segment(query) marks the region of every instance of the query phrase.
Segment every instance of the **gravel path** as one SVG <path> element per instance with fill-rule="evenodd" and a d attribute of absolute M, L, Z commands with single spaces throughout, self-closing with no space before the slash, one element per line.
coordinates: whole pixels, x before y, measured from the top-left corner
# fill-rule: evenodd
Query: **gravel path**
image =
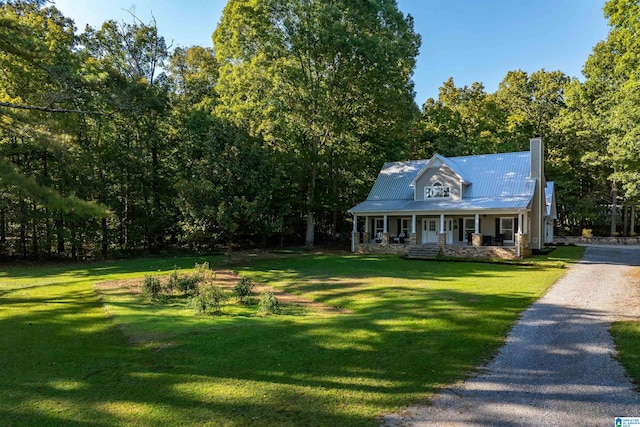
<path fill-rule="evenodd" d="M 383 422 L 385 426 L 613 426 L 615 416 L 640 417 L 640 393 L 635 392 L 621 365 L 614 359 L 615 351 L 608 329 L 613 319 L 638 319 L 639 294 L 637 286 L 633 286 L 627 274 L 633 267 L 640 265 L 640 248 L 602 247 L 589 246 L 582 260 L 554 285 L 546 295 L 526 310 L 508 337 L 507 342 L 491 363 L 482 369 L 480 374 L 462 383 L 450 387 L 434 397 L 429 404 L 409 407 L 403 413 L 386 416 Z"/>

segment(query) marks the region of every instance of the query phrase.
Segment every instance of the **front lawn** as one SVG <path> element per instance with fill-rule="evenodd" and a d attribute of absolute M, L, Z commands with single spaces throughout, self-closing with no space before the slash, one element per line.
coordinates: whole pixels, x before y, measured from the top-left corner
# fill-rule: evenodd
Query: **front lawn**
<path fill-rule="evenodd" d="M 442 386 L 464 377 L 496 351 L 521 311 L 542 295 L 565 270 L 552 266 L 575 261 L 582 253 L 582 248 L 561 247 L 535 266 L 409 261 L 395 257 L 318 254 L 296 254 L 223 266 L 221 258 L 207 259 L 215 268 L 230 268 L 257 281 L 333 307 L 342 310 L 288 309 L 283 315 L 263 317 L 229 306 L 216 316 L 196 316 L 178 303 L 145 303 L 138 293 L 98 290 L 96 282 L 171 273 L 175 267 L 184 269 L 206 260 L 198 258 L 149 259 L 77 266 L 11 268 L 0 275 L 0 418 L 7 425 L 318 425 L 376 425 L 378 416 L 425 399 Z"/>
<path fill-rule="evenodd" d="M 613 337 L 615 343 L 619 361 L 625 368 L 627 373 L 635 384 L 637 389 L 640 390 L 640 321 L 618 321 L 613 323 L 610 331 Z M 636 286 L 640 286 L 640 268 L 636 268 L 630 273 L 630 278 Z M 631 312 L 637 312 L 637 308 L 633 304 L 630 308 Z"/>

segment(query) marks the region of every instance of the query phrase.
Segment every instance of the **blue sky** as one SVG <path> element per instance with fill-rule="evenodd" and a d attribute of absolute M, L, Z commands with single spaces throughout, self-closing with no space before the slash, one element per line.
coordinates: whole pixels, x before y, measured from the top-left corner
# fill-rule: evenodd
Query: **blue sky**
<path fill-rule="evenodd" d="M 417 103 L 421 106 L 429 97 L 437 98 L 439 86 L 451 76 L 459 87 L 478 81 L 483 83 L 487 92 L 494 92 L 508 71 L 520 69 L 530 73 L 543 68 L 549 71 L 560 70 L 573 77 L 581 78 L 581 70 L 594 45 L 608 34 L 607 23 L 602 13 L 603 0 L 398 0 L 399 9 L 414 16 L 416 31 L 422 35 L 422 44 L 414 76 Z M 74 19 L 79 30 L 83 30 L 86 23 L 97 28 L 107 19 L 131 21 L 127 11 L 133 7 L 137 16 L 145 22 L 149 22 L 152 11 L 160 32 L 173 47 L 195 45 L 212 46 L 211 36 L 220 18 L 226 0 L 54 0 L 57 7 L 67 16 Z"/>

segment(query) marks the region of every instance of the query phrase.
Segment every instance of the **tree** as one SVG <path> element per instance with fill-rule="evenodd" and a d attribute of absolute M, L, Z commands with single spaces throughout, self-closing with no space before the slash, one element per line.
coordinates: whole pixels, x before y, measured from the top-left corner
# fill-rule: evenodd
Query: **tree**
<path fill-rule="evenodd" d="M 421 122 L 423 127 L 419 153 L 414 154 L 423 157 L 430 157 L 435 152 L 448 156 L 470 155 L 501 151 L 502 124 L 504 120 L 503 111 L 498 108 L 493 95 L 486 93 L 482 84 L 477 82 L 468 87 L 456 88 L 452 77 L 440 86 L 438 100 L 429 99 L 423 106 Z M 425 147 L 429 147 L 430 152 L 424 152 Z"/>
<path fill-rule="evenodd" d="M 74 162 L 75 143 L 69 138 L 68 127 L 70 116 L 97 113 L 84 108 L 85 99 L 80 74 L 80 61 L 74 51 L 76 44 L 72 21 L 64 17 L 55 7 L 40 8 L 45 2 L 24 0 L 12 2 L 0 2 L 0 71 L 3 77 L 0 81 L 0 226 L 3 241 L 10 223 L 17 223 L 20 229 L 20 252 L 26 257 L 27 226 L 30 228 L 33 255 L 38 257 L 40 250 L 39 239 L 44 238 L 47 244 L 45 250 L 49 252 L 52 235 L 51 218 L 66 215 L 73 216 L 81 220 L 106 214 L 106 209 L 98 204 L 86 201 L 74 187 L 68 185 L 56 172 L 68 173 L 79 165 Z M 62 229 L 58 226 L 58 240 L 62 239 Z"/>
<path fill-rule="evenodd" d="M 272 0 L 261 2 L 230 0 L 225 8 L 219 25 L 214 34 L 214 42 L 220 66 L 218 89 L 220 96 L 220 113 L 242 126 L 247 126 L 254 135 L 262 135 L 275 152 L 295 153 L 294 163 L 283 165 L 295 179 L 305 183 L 306 246 L 313 246 L 317 218 L 319 185 L 333 181 L 342 174 L 342 170 L 366 162 L 366 157 L 378 158 L 384 150 L 397 150 L 392 143 L 408 126 L 415 111 L 411 78 L 421 38 L 413 30 L 412 17 L 404 17 L 393 0 L 360 1 L 346 0 L 327 2 L 316 0 Z M 352 164 L 335 164 L 339 159 L 348 159 Z"/>

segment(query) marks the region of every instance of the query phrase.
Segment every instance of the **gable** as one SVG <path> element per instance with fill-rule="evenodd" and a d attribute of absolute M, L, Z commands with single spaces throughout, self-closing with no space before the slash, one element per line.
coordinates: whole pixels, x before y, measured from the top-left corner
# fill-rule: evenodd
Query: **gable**
<path fill-rule="evenodd" d="M 424 169 L 414 182 L 415 200 L 425 200 L 425 187 L 431 187 L 438 182 L 443 187 L 450 189 L 450 199 L 459 199 L 462 197 L 461 190 L 462 183 L 460 177 L 453 172 L 447 165 L 441 162 L 434 162 L 428 167 Z"/>

